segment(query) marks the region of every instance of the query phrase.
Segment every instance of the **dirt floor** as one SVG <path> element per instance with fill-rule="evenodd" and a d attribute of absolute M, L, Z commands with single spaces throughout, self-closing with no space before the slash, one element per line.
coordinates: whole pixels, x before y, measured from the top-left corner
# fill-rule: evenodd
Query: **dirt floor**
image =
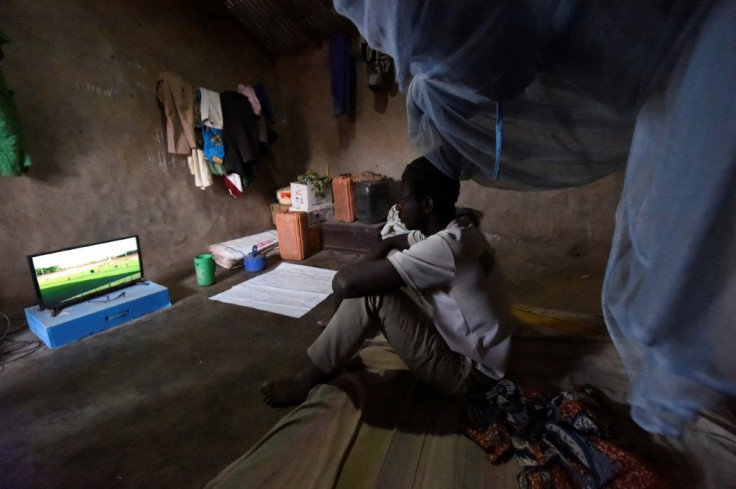
<path fill-rule="evenodd" d="M 132 488 L 195 488 L 203 486 L 231 461 L 241 455 L 289 410 L 273 409 L 262 403 L 259 388 L 265 379 L 290 373 L 305 360 L 305 349 L 319 333 L 318 320 L 329 316 L 333 307 L 329 298 L 299 320 L 207 299 L 253 276 L 242 270 L 225 270 L 218 267 L 215 286 L 198 288 L 193 271 L 169 286 L 173 307 L 53 350 L 43 347 L 22 359 L 6 355 L 0 378 L 0 486 L 4 488 L 86 488 L 109 487 Z M 592 315 L 600 315 L 600 292 L 607 251 L 580 253 L 575 250 L 552 250 L 549 245 L 498 241 L 492 243 L 508 278 L 515 301 L 529 306 L 574 311 Z M 325 250 L 301 263 L 335 269 L 361 258 L 356 252 Z M 8 339 L 18 342 L 35 340 L 21 318 L 12 318 Z M 269 259 L 270 270 L 279 260 Z"/>

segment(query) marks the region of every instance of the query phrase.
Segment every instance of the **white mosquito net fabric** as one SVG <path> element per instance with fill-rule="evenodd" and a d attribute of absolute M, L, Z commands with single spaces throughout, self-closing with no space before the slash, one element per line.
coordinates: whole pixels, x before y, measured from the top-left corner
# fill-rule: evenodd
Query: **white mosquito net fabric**
<path fill-rule="evenodd" d="M 628 370 L 633 419 L 651 432 L 678 437 L 699 412 L 725 404 L 736 395 L 736 340 L 732 327 L 736 311 L 736 144 L 736 84 L 736 1 L 685 0 L 557 1 L 335 0 L 336 10 L 352 20 L 369 45 L 394 57 L 400 88 L 406 90 L 409 138 L 446 174 L 472 179 L 483 185 L 509 189 L 547 189 L 586 184 L 627 164 L 626 175 L 602 296 L 607 327 Z"/>

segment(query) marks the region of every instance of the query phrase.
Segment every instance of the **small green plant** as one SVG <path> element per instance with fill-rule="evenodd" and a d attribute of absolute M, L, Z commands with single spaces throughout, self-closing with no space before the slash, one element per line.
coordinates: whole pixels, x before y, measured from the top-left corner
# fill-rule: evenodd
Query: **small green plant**
<path fill-rule="evenodd" d="M 312 185 L 314 189 L 317 196 L 323 197 L 325 194 L 325 189 L 327 185 L 331 182 L 331 177 L 327 176 L 321 176 L 315 172 L 306 172 L 305 174 L 297 176 L 297 182 L 301 184 L 308 185 Z"/>

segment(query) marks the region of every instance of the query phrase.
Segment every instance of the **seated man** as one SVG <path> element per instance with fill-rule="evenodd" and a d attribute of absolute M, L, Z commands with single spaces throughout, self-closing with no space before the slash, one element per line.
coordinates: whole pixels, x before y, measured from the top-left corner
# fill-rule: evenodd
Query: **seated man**
<path fill-rule="evenodd" d="M 465 218 L 456 218 L 455 205 L 459 192 L 459 182 L 444 175 L 428 160 L 422 157 L 410 163 L 402 174 L 399 215 L 407 229 L 419 231 L 387 238 L 361 262 L 347 267 L 337 273 L 333 281 L 333 289 L 340 302 L 334 316 L 307 351 L 310 362 L 292 377 L 262 384 L 263 401 L 272 406 L 298 404 L 305 400 L 310 389 L 336 375 L 359 349 L 364 341 L 382 332 L 396 353 L 419 380 L 448 395 L 463 395 L 468 392 L 488 389 L 504 376 L 510 344 L 512 319 L 505 283 L 486 240 L 477 228 Z M 392 248 L 399 251 L 389 255 Z"/>

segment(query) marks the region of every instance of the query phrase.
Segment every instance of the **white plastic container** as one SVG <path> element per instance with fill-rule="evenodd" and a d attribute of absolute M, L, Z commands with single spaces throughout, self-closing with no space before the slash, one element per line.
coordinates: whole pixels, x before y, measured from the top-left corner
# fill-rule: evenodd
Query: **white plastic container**
<path fill-rule="evenodd" d="M 301 210 L 308 211 L 317 206 L 327 204 L 331 204 L 333 201 L 332 187 L 328 184 L 324 189 L 324 195 L 321 196 L 317 194 L 313 185 L 309 185 L 296 183 L 291 183 L 291 207 L 295 210 Z"/>

